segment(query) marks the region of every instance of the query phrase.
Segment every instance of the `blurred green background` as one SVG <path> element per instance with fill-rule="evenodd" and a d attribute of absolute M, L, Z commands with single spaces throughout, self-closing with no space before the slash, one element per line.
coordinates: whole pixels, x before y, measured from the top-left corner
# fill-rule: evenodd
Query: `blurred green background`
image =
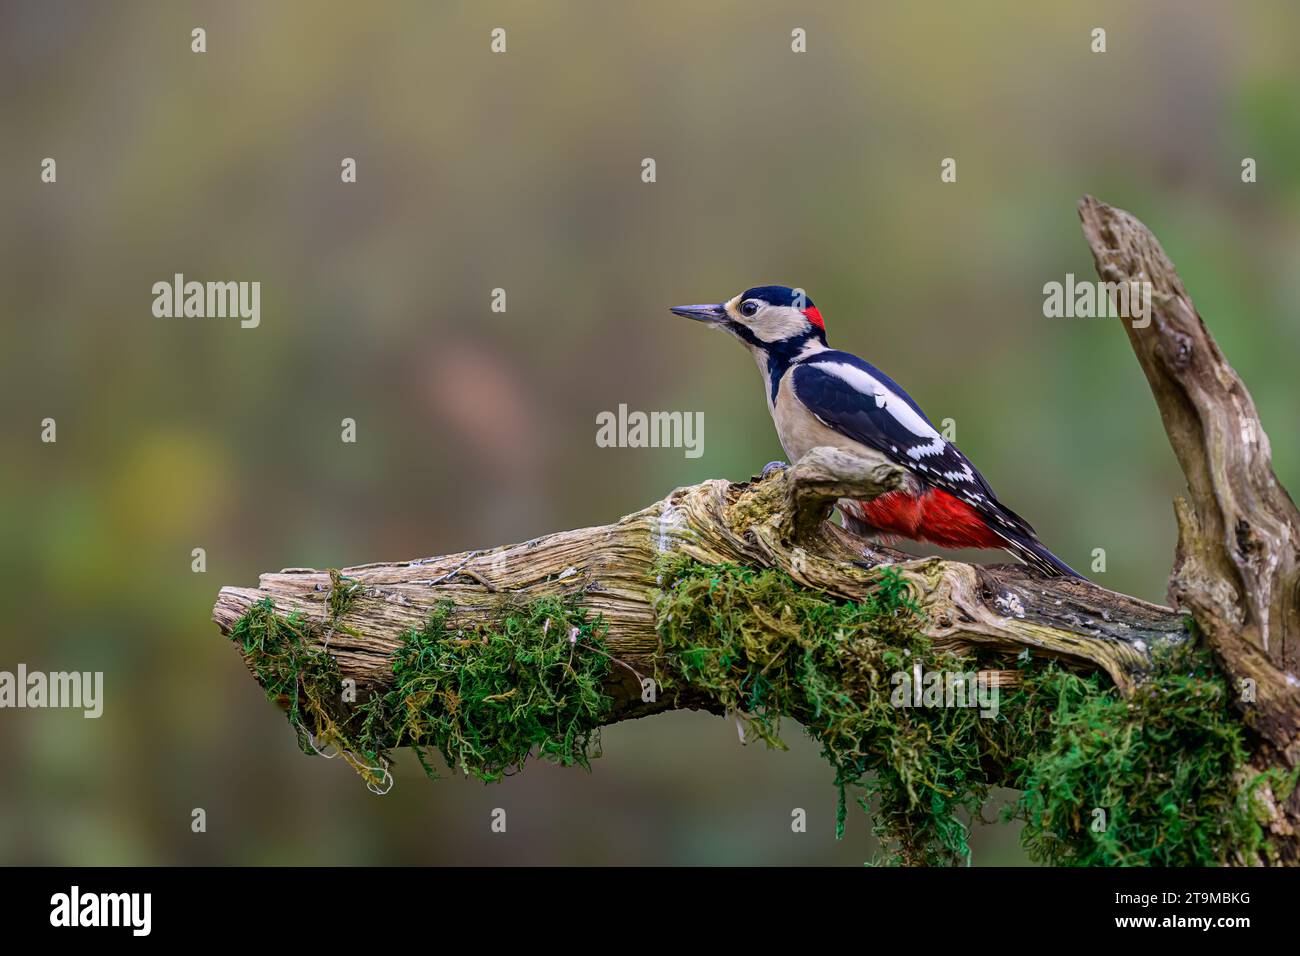
<path fill-rule="evenodd" d="M 688 482 L 749 475 L 780 454 L 752 362 L 735 343 L 666 313 L 674 303 L 720 300 L 758 283 L 804 286 L 825 314 L 832 344 L 861 354 L 900 380 L 936 420 L 953 417 L 960 446 L 1062 557 L 1086 571 L 1095 547 L 1108 553 L 1103 585 L 1161 601 L 1176 535 L 1169 500 L 1183 485 L 1140 372 L 1115 321 L 1043 318 L 1043 283 L 1095 276 L 1073 205 L 1085 191 L 1134 211 L 1161 237 L 1212 331 L 1258 401 L 1283 483 L 1300 488 L 1294 361 L 1300 344 L 1300 12 L 1293 3 L 825 3 L 810 9 L 779 3 L 14 3 L 0 3 L 0 275 L 5 295 L 0 370 L 0 669 L 104 670 L 105 715 L 0 710 L 0 861 L 8 863 L 860 863 L 874 852 L 866 819 L 852 815 L 846 840 L 834 841 L 831 771 L 793 725 L 787 754 L 740 746 L 730 721 L 686 712 L 612 727 L 591 774 L 539 764 L 495 787 L 453 778 L 430 783 L 404 754 L 390 795 L 373 797 L 342 762 L 308 758 L 208 617 L 217 589 L 286 566 L 328 567 L 457 551 L 615 519 Z M 261 281 L 261 327 L 242 330 L 235 319 L 155 319 L 150 286 L 180 271 L 190 279 Z M 596 448 L 595 415 L 618 408 L 705 412 L 705 451 Z M 974 834 L 976 864 L 1023 863 L 1013 827 L 986 826 Z M 508 809 L 509 833 L 490 833 L 491 808 Z M 808 810 L 809 833 L 790 833 L 791 808 Z M 340 183 L 341 158 L 357 159 L 359 182 Z M 491 28 L 507 29 L 507 53 L 489 53 Z M 207 29 L 208 53 L 190 52 L 192 27 Z M 939 182 L 942 158 L 957 159 L 958 182 Z M 1107 28 L 1108 53 L 1089 52 L 1095 26 Z M 42 158 L 57 159 L 57 184 L 39 181 Z M 1240 182 L 1245 156 L 1258 160 L 1259 183 Z M 339 441 L 344 416 L 358 421 L 356 445 Z M 57 444 L 39 441 L 43 418 L 57 419 Z M 191 573 L 192 548 L 207 549 L 207 573 Z M 807 54 L 790 52 L 793 28 L 807 30 Z M 495 287 L 507 289 L 508 312 L 489 311 Z M 657 183 L 641 182 L 642 158 L 657 160 Z M 194 807 L 207 810 L 207 833 L 190 832 Z"/>

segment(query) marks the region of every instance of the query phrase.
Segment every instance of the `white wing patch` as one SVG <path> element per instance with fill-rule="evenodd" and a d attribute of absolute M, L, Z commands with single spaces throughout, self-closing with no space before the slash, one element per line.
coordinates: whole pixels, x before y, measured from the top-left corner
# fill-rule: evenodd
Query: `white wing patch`
<path fill-rule="evenodd" d="M 877 407 L 887 412 L 896 423 L 922 441 L 903 450 L 915 469 L 932 480 L 942 479 L 948 483 L 950 491 L 972 504 L 987 504 L 989 499 L 978 490 L 977 476 L 946 439 L 904 400 L 863 369 L 847 363 L 825 361 L 817 363 L 817 368 L 840 379 L 860 394 L 872 396 Z M 935 457 L 950 455 L 943 463 L 929 464 Z M 1013 526 L 996 512 L 994 518 L 1005 525 Z M 891 452 L 899 454 L 898 446 L 891 445 Z"/>
<path fill-rule="evenodd" d="M 882 452 L 888 449 L 889 457 L 917 475 L 923 483 L 968 503 L 979 512 L 987 527 L 1007 543 L 1003 546 L 1019 559 L 1050 574 L 1063 573 L 1051 560 L 1043 557 L 1031 526 L 997 501 L 987 483 L 954 445 L 946 440 L 910 402 L 897 386 L 888 385 L 873 374 L 874 370 L 828 356 L 795 368 L 793 381 L 801 383 L 794 396 L 827 427 Z M 863 525 L 868 524 L 860 512 L 853 517 Z M 827 381 L 832 375 L 838 382 Z"/>
<path fill-rule="evenodd" d="M 919 462 L 922 458 L 942 454 L 947 446 L 946 440 L 907 403 L 892 393 L 870 374 L 852 365 L 832 362 L 820 362 L 818 368 L 839 378 L 861 393 L 874 396 L 877 407 L 888 412 L 894 420 L 909 432 L 928 441 L 908 448 L 905 453 L 911 458 Z M 922 470 L 928 470 L 922 465 Z"/>

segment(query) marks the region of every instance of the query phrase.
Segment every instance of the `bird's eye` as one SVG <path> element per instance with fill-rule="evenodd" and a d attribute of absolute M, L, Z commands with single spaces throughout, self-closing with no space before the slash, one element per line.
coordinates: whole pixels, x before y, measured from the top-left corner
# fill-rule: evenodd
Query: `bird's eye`
<path fill-rule="evenodd" d="M 744 317 L 752 317 L 757 313 L 759 306 L 757 302 L 753 300 L 748 300 L 741 304 L 739 311 Z"/>

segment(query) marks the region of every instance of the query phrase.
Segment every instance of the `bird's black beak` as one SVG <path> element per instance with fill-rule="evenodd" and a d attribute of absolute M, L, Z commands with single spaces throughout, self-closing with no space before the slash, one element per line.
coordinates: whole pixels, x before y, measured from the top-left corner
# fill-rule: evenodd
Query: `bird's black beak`
<path fill-rule="evenodd" d="M 703 322 L 717 323 L 727 320 L 727 313 L 724 304 L 695 305 L 672 307 L 670 311 L 675 314 Z"/>

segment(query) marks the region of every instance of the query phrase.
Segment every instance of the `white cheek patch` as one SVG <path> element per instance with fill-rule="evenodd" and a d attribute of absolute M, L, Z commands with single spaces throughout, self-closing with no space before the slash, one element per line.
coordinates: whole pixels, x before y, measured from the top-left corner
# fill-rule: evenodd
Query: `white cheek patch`
<path fill-rule="evenodd" d="M 808 329 L 808 323 L 803 314 L 792 308 L 768 306 L 752 319 L 748 320 L 748 325 L 755 336 L 765 342 L 778 342 L 801 334 Z"/>

